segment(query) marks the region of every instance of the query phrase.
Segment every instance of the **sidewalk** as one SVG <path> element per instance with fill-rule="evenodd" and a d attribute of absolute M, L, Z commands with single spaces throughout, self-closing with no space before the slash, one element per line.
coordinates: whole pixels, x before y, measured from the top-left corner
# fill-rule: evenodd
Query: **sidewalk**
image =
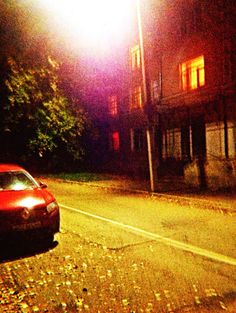
<path fill-rule="evenodd" d="M 211 191 L 200 191 L 199 189 L 187 187 L 182 180 L 178 178 L 166 179 L 161 179 L 157 186 L 157 191 L 153 193 L 150 192 L 150 182 L 146 180 L 134 179 L 125 176 L 113 175 L 108 174 L 106 178 L 107 179 L 90 182 L 86 182 L 83 184 L 88 184 L 92 186 L 100 187 L 118 190 L 128 192 L 134 192 L 142 194 L 149 194 L 154 197 L 167 197 L 177 201 L 181 196 L 181 200 L 189 201 L 194 202 L 199 206 L 199 205 L 213 209 L 216 209 L 229 214 L 236 214 L 236 190 L 215 192 Z"/>

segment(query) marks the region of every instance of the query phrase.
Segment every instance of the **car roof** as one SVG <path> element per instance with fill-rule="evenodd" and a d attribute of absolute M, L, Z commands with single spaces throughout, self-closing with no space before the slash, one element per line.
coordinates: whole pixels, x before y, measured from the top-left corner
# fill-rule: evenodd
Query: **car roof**
<path fill-rule="evenodd" d="M 24 170 L 23 168 L 15 164 L 6 164 L 0 163 L 0 172 L 13 171 Z"/>

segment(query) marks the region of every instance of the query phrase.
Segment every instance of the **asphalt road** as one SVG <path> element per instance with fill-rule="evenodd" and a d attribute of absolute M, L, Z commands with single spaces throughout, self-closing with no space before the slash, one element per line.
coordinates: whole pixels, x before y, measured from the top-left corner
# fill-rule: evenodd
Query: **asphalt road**
<path fill-rule="evenodd" d="M 235 217 L 198 206 L 194 203 L 183 204 L 180 197 L 178 201 L 166 198 L 159 199 L 141 194 L 118 193 L 108 189 L 48 181 L 49 186 L 56 196 L 61 208 L 61 232 L 57 235 L 53 247 L 40 247 L 20 248 L 13 253 L 3 255 L 0 265 L 0 312 L 122 312 L 212 312 L 236 312 L 236 240 Z"/>

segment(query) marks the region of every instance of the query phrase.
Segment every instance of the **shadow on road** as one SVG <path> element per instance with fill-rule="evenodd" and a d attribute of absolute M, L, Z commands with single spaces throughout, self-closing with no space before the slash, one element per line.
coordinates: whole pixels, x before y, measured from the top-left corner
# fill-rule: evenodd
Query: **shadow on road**
<path fill-rule="evenodd" d="M 20 259 L 33 256 L 35 255 L 44 253 L 50 250 L 55 248 L 58 244 L 58 241 L 49 242 L 45 241 L 37 241 L 17 239 L 13 242 L 9 240 L 5 240 L 4 242 L 0 243 L 0 264 L 3 263 Z"/>

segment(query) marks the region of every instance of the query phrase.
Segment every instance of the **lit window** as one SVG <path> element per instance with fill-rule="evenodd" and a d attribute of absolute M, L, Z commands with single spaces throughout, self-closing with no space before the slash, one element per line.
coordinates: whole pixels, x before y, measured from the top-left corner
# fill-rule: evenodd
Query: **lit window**
<path fill-rule="evenodd" d="M 119 151 L 120 147 L 120 141 L 119 132 L 116 131 L 116 132 L 111 133 L 111 149 L 114 151 Z"/>
<path fill-rule="evenodd" d="M 108 108 L 109 114 L 115 116 L 113 115 L 117 115 L 118 111 L 117 100 L 117 96 L 116 96 L 112 95 L 114 96 L 109 96 L 108 101 Z"/>
<path fill-rule="evenodd" d="M 140 68 L 140 49 L 139 45 L 137 45 L 135 46 L 130 49 L 131 61 L 131 66 L 133 70 Z"/>
<path fill-rule="evenodd" d="M 190 60 L 181 64 L 180 67 L 181 80 L 182 88 L 183 90 L 196 89 L 205 85 L 205 71 L 204 56 L 200 56 L 200 57 Z"/>
<path fill-rule="evenodd" d="M 151 83 L 151 95 L 152 101 L 158 100 L 160 95 L 159 89 L 159 85 L 157 80 L 152 80 Z"/>
<path fill-rule="evenodd" d="M 130 94 L 130 109 L 133 109 L 142 108 L 142 90 L 141 86 L 138 86 L 134 87 Z"/>

